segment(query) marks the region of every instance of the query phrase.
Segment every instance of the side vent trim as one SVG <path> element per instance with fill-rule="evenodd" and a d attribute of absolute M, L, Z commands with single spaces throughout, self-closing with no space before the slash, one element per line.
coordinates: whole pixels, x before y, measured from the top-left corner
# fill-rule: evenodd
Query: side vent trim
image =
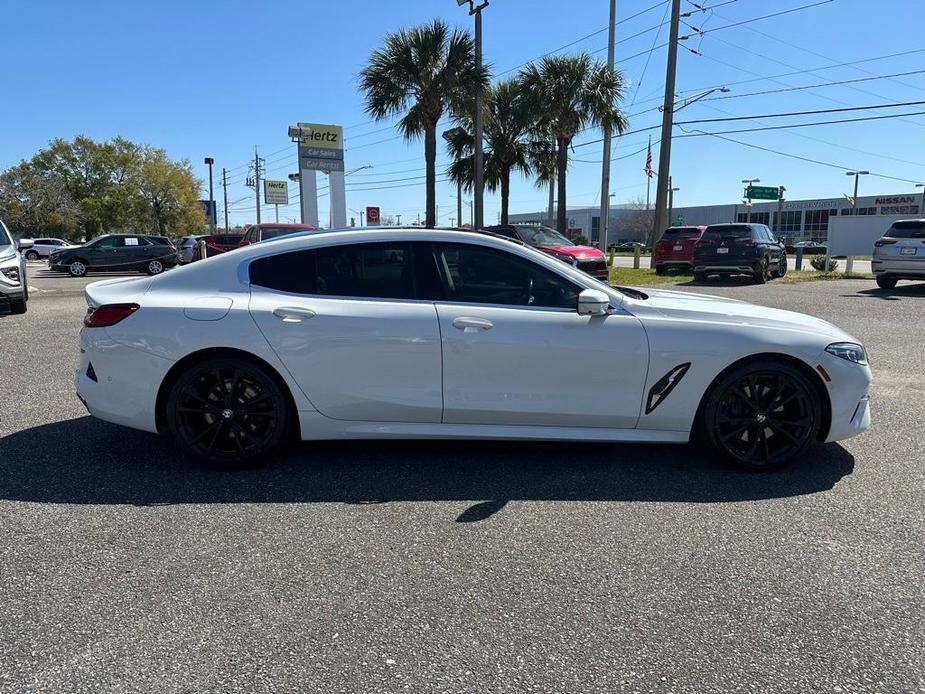
<path fill-rule="evenodd" d="M 691 363 L 687 362 L 679 365 L 673 368 L 654 384 L 648 394 L 646 405 L 645 414 L 648 415 L 663 402 L 690 368 Z"/>

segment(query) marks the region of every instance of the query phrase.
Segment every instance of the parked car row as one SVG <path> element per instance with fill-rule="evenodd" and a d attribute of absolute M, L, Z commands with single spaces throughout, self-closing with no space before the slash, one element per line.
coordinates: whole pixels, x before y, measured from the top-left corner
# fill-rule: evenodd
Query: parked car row
<path fill-rule="evenodd" d="M 80 246 L 69 246 L 53 251 L 48 258 L 48 268 L 54 271 L 66 272 L 75 277 L 82 277 L 93 271 L 136 271 L 145 272 L 150 275 L 156 275 L 177 264 L 177 249 L 167 237 L 159 236 L 118 234 L 106 234 L 98 237 Z"/>

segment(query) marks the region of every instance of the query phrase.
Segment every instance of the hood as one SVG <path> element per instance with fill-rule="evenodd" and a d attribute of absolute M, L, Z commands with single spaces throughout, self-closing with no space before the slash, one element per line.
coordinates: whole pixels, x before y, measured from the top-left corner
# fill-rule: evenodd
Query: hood
<path fill-rule="evenodd" d="M 580 245 L 540 245 L 535 247 L 544 251 L 553 252 L 578 258 L 597 257 L 603 257 L 603 253 L 597 248 Z"/>
<path fill-rule="evenodd" d="M 18 252 L 14 246 L 10 245 L 0 246 L 0 262 L 9 260 L 16 257 Z"/>
<path fill-rule="evenodd" d="M 837 327 L 821 319 L 801 313 L 761 306 L 730 298 L 677 291 L 645 288 L 640 289 L 650 298 L 639 303 L 666 317 L 684 320 L 704 320 L 714 323 L 787 331 L 820 336 L 832 342 L 840 341 L 859 342 L 854 337 Z"/>

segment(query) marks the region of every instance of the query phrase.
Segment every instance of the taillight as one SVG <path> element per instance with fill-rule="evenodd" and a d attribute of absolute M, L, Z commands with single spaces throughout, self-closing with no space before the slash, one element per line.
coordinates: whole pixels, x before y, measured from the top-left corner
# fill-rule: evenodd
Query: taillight
<path fill-rule="evenodd" d="M 898 239 L 892 238 L 882 238 L 875 241 L 874 246 L 879 247 L 896 244 L 898 241 Z"/>
<path fill-rule="evenodd" d="M 172 245 L 169 246 L 171 252 L 176 252 L 177 250 L 176 246 Z"/>
<path fill-rule="evenodd" d="M 758 244 L 754 240 L 747 238 L 740 238 L 734 240 L 734 245 L 745 246 L 755 246 Z"/>
<path fill-rule="evenodd" d="M 116 324 L 123 320 L 141 307 L 137 304 L 133 303 L 124 303 L 122 304 L 111 304 L 105 305 L 95 308 L 89 308 L 84 319 L 84 326 L 89 328 L 100 327 L 108 327 Z"/>

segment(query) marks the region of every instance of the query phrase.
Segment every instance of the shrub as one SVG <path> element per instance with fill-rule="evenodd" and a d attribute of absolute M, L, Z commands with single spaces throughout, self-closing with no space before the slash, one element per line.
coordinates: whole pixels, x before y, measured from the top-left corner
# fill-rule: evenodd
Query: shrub
<path fill-rule="evenodd" d="M 826 269 L 826 257 L 823 255 L 818 255 L 811 258 L 810 263 L 814 269 L 818 270 L 818 271 L 833 272 L 838 269 L 838 261 L 833 258 L 829 259 L 828 267 Z"/>

